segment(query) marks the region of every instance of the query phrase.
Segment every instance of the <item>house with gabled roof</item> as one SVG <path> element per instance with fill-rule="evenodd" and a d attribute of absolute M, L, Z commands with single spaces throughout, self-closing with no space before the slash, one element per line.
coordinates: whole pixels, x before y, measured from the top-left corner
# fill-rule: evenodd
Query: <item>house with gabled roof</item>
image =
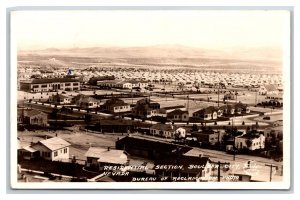
<path fill-rule="evenodd" d="M 131 111 L 130 105 L 127 103 L 126 103 L 122 100 L 118 98 L 110 98 L 112 99 L 108 99 L 101 107 L 103 109 L 108 111 L 112 113 L 120 113 L 127 112 Z"/>
<path fill-rule="evenodd" d="M 64 105 L 65 104 L 70 104 L 71 102 L 71 98 L 61 94 L 55 94 L 51 96 L 49 96 L 49 102 L 51 103 Z"/>
<path fill-rule="evenodd" d="M 72 101 L 77 105 L 75 106 L 78 106 L 82 108 L 97 108 L 100 104 L 99 100 L 96 100 L 95 98 L 88 96 L 80 94 L 76 96 L 75 96 Z"/>
<path fill-rule="evenodd" d="M 218 116 L 217 113 L 216 109 L 212 106 L 208 106 L 210 107 L 204 108 L 193 113 L 193 117 L 196 118 L 204 120 L 208 120 L 217 119 Z"/>
<path fill-rule="evenodd" d="M 249 132 L 245 134 L 235 137 L 235 148 L 239 149 L 239 150 L 243 149 L 247 149 L 251 151 L 258 149 L 264 149 L 265 147 L 265 137 L 263 132 L 255 132 L 254 130 L 251 132 Z"/>
<path fill-rule="evenodd" d="M 18 109 L 17 114 L 17 120 L 19 124 L 35 125 L 40 126 L 48 126 L 48 114 L 45 113 L 37 110 L 31 109 Z"/>
<path fill-rule="evenodd" d="M 145 98 L 138 101 L 137 102 L 135 106 L 132 110 L 132 114 L 136 116 L 144 118 L 148 118 L 154 116 L 162 116 L 158 114 L 160 113 L 163 114 L 165 113 L 159 111 L 160 107 L 160 104 L 149 99 L 149 98 Z"/>
<path fill-rule="evenodd" d="M 39 157 L 45 159 L 45 160 L 58 161 L 65 161 L 65 162 L 69 161 L 69 148 L 71 144 L 61 138 L 57 137 L 52 137 L 54 138 L 51 138 L 39 141 L 38 142 L 31 145 L 30 147 L 33 149 L 37 150 L 39 153 Z"/>
<path fill-rule="evenodd" d="M 189 115 L 188 111 L 184 110 L 176 109 L 168 113 L 167 114 L 167 119 L 171 120 L 172 121 L 189 121 Z"/>
<path fill-rule="evenodd" d="M 238 103 L 234 105 L 235 107 L 235 112 L 239 114 L 244 113 L 250 113 L 250 107 L 249 109 L 248 105 L 242 103 Z"/>
<path fill-rule="evenodd" d="M 235 112 L 235 107 L 233 105 L 227 104 L 222 106 L 218 109 L 222 110 L 222 115 L 226 114 L 233 115 Z"/>
<path fill-rule="evenodd" d="M 163 124 L 157 123 L 159 124 L 155 124 L 150 127 L 150 134 L 154 135 L 155 136 L 159 136 L 167 138 L 173 138 L 176 130 L 174 126 L 170 124 Z"/>

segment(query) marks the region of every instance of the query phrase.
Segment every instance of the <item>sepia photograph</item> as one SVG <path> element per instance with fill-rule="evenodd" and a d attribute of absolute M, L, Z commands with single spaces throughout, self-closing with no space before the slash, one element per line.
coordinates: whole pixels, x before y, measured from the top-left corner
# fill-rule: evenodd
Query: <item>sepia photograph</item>
<path fill-rule="evenodd" d="M 100 9 L 96 10 L 16 10 L 10 12 L 11 106 L 10 161 L 11 187 L 15 189 L 57 189 L 61 188 L 104 189 L 290 189 L 290 149 L 291 145 L 290 116 L 290 12 L 286 10 L 240 10 L 162 9 Z"/>

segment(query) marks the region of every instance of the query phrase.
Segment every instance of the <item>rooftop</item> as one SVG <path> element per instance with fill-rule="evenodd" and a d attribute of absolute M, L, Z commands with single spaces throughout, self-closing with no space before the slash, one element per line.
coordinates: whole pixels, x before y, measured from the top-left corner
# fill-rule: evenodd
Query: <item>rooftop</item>
<path fill-rule="evenodd" d="M 106 163 L 123 164 L 125 164 L 127 161 L 127 155 L 121 150 L 110 149 L 106 148 L 94 147 L 90 147 L 86 153 L 85 154 L 86 157 L 100 158 L 98 160 L 98 162 Z"/>
<path fill-rule="evenodd" d="M 66 147 L 70 146 L 71 144 L 64 140 L 58 137 L 54 137 L 49 139 L 39 141 L 39 143 L 43 144 L 45 146 L 49 149 L 53 151 L 56 150 Z"/>
<path fill-rule="evenodd" d="M 81 82 L 77 79 L 71 78 L 52 78 L 48 79 L 48 78 L 46 79 L 35 79 L 31 80 L 31 83 L 34 84 L 50 83 L 54 83 L 67 82 Z"/>

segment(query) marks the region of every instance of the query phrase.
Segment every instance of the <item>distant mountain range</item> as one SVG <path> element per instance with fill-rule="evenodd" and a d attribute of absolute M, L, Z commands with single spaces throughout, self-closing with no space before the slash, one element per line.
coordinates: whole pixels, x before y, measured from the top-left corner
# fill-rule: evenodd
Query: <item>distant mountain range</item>
<path fill-rule="evenodd" d="M 112 59 L 115 58 L 152 58 L 156 59 L 161 58 L 162 60 L 167 59 L 189 58 L 198 59 L 214 59 L 231 60 L 248 61 L 271 62 L 282 63 L 282 50 L 279 48 L 263 47 L 265 48 L 237 48 L 221 50 L 196 48 L 179 45 L 154 45 L 156 46 L 138 47 L 102 47 L 80 48 L 64 48 L 66 49 L 50 48 L 41 50 L 25 51 L 20 51 L 18 55 L 29 55 L 27 54 L 36 55 L 59 55 L 77 57 L 96 57 Z"/>

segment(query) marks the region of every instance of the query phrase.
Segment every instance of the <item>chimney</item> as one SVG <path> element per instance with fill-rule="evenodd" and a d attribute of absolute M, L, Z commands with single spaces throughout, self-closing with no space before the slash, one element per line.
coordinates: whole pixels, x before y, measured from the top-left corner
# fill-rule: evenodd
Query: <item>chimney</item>
<path fill-rule="evenodd" d="M 109 148 L 108 146 L 107 151 L 110 151 L 110 147 Z"/>
<path fill-rule="evenodd" d="M 45 140 L 49 139 L 48 138 L 47 134 L 46 136 L 45 134 Z"/>

